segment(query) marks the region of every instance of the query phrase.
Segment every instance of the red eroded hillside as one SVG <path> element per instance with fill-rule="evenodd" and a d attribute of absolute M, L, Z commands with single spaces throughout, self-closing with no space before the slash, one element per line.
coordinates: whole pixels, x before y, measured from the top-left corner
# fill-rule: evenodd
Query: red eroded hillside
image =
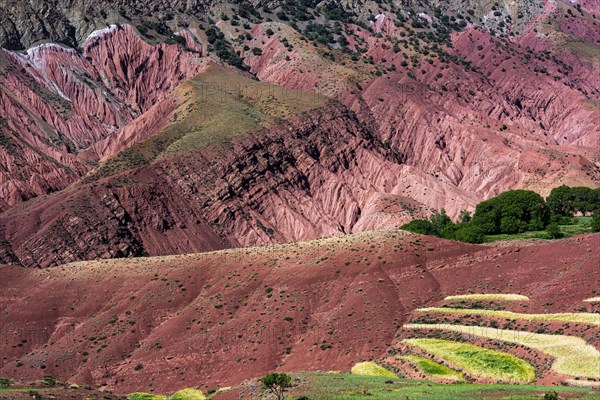
<path fill-rule="evenodd" d="M 132 135 L 141 135 L 136 131 L 143 130 L 149 136 L 167 122 L 173 109 L 172 100 L 164 97 L 180 82 L 196 74 L 203 66 L 194 60 L 195 54 L 184 51 L 180 45 L 148 45 L 129 25 L 119 26 L 113 25 L 90 35 L 79 51 L 56 44 L 41 44 L 22 53 L 0 49 L 0 133 L 3 145 L 0 151 L 0 210 L 4 210 L 24 200 L 65 188 L 85 173 L 101 158 L 124 148 Z"/>
<path fill-rule="evenodd" d="M 351 48 L 362 51 L 362 60 L 354 63 L 341 53 L 335 53 L 335 62 L 325 56 L 329 50 L 305 44 L 286 31 L 269 36 L 264 33 L 269 27 L 279 32 L 278 25 L 264 24 L 262 29 L 254 29 L 253 43 L 265 41 L 264 50 L 259 56 L 248 54 L 247 61 L 260 79 L 290 87 L 303 88 L 312 86 L 323 93 L 331 93 L 332 81 L 342 82 L 337 94 L 341 101 L 377 130 L 382 142 L 401 154 L 404 163 L 483 199 L 513 188 L 530 188 L 547 196 L 550 189 L 561 184 L 597 186 L 600 179 L 599 159 L 600 137 L 600 82 L 595 65 L 600 29 L 590 22 L 588 33 L 590 37 L 576 39 L 563 33 L 565 5 L 547 8 L 535 20 L 531 29 L 514 38 L 494 37 L 482 29 L 470 27 L 451 36 L 452 48 L 436 57 L 429 43 L 420 43 L 425 49 L 403 39 L 412 34 L 406 27 L 394 26 L 398 19 L 392 14 L 378 15 L 372 31 L 350 25 L 345 32 Z M 404 194 L 438 210 L 440 206 L 432 195 L 416 193 L 413 189 Z M 468 204 L 455 205 L 445 203 L 445 209 L 454 216 Z M 360 72 L 379 67 L 379 78 L 369 79 Z M 532 31 L 538 23 L 545 28 L 545 36 Z M 285 43 L 292 43 L 292 52 L 286 50 Z M 553 25 L 547 21 L 561 21 Z"/>
<path fill-rule="evenodd" d="M 588 1 L 578 6 L 560 0 L 488 12 L 477 22 L 478 7 L 467 16 L 450 10 L 381 10 L 368 25 L 358 17 L 332 22 L 334 29 L 267 20 L 261 15 L 233 14 L 217 20 L 182 24 L 179 34 L 158 34 L 158 25 L 133 25 L 113 25 L 92 34 L 77 50 L 45 43 L 24 53 L 0 51 L 0 211 L 0 261 L 31 267 L 46 267 L 78 260 L 127 256 L 175 254 L 294 241 L 397 226 L 444 208 L 452 218 L 501 192 L 517 188 L 533 189 L 545 196 L 557 185 L 597 187 L 600 180 L 600 82 L 597 72 L 599 30 L 596 7 Z"/>
<path fill-rule="evenodd" d="M 273 370 L 344 370 L 360 360 L 381 357 L 413 310 L 436 304 L 446 295 L 469 293 L 515 293 L 530 297 L 527 312 L 570 312 L 589 306 L 581 300 L 598 294 L 600 251 L 598 234 L 525 247 L 491 247 L 466 245 L 394 230 L 363 233 L 303 243 L 243 249 L 193 255 L 75 263 L 41 271 L 10 266 L 1 267 L 0 310 L 2 321 L 0 373 L 21 382 L 47 375 L 74 382 L 94 384 L 124 392 L 152 388 L 161 393 L 192 386 L 213 387 L 231 385 Z"/>

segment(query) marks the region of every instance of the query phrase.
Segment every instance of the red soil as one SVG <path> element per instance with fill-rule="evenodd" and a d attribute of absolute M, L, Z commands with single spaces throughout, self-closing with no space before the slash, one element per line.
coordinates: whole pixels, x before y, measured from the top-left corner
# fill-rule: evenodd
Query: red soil
<path fill-rule="evenodd" d="M 60 379 L 109 387 L 121 392 L 152 388 L 163 393 L 190 386 L 225 387 L 273 370 L 344 370 L 360 360 L 379 358 L 392 343 L 398 330 L 415 308 L 433 305 L 447 295 L 459 293 L 518 293 L 531 297 L 528 312 L 573 311 L 582 306 L 581 300 L 597 294 L 600 257 L 599 234 L 594 234 L 523 248 L 473 246 L 394 231 L 383 231 L 299 244 L 235 250 L 187 256 L 84 262 L 43 270 L 30 270 L 8 266 L 2 268 L 3 285 L 0 289 L 0 314 L 2 318 L 0 374 L 22 382 L 50 374 Z"/>

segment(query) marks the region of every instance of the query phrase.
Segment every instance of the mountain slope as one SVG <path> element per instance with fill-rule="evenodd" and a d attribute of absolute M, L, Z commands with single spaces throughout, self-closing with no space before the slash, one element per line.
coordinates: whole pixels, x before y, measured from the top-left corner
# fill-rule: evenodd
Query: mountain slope
<path fill-rule="evenodd" d="M 529 296 L 527 313 L 574 312 L 590 305 L 581 301 L 597 294 L 599 251 L 597 234 L 523 248 L 472 246 L 393 230 L 364 233 L 304 243 L 243 249 L 193 255 L 77 263 L 40 271 L 9 266 L 1 267 L 4 284 L 0 289 L 0 311 L 3 315 L 0 372 L 21 382 L 47 375 L 70 381 L 104 386 L 122 392 L 153 389 L 163 393 L 190 386 L 213 387 L 228 386 L 273 370 L 344 370 L 360 360 L 382 357 L 413 310 L 433 305 L 447 295 L 469 293 L 513 293 Z"/>
<path fill-rule="evenodd" d="M 132 125 L 139 129 L 141 124 L 133 119 L 155 107 L 162 117 L 141 126 L 152 132 L 165 123 L 161 118 L 169 118 L 168 92 L 180 82 L 196 74 L 202 66 L 194 60 L 195 55 L 175 45 L 150 45 L 140 38 L 130 26 L 112 26 L 92 34 L 83 44 L 81 52 L 54 44 L 43 44 L 30 49 L 24 54 L 0 50 L 0 126 L 2 138 L 0 180 L 0 209 L 4 210 L 24 200 L 65 188 L 88 171 L 100 157 L 112 154 L 100 143 L 118 140 Z"/>
<path fill-rule="evenodd" d="M 599 29 L 594 4 L 557 1 L 511 5 L 469 4 L 466 13 L 458 13 L 458 4 L 369 5 L 360 12 L 360 2 L 345 3 L 344 13 L 313 5 L 302 11 L 287 3 L 266 8 L 226 7 L 177 28 L 177 18 L 169 21 L 177 35 L 156 25 L 113 25 L 78 40 L 80 51 L 46 43 L 22 53 L 2 50 L 2 89 L 0 93 L 0 210 L 0 260 L 40 268 L 82 259 L 182 253 L 298 240 L 396 226 L 443 208 L 452 217 L 503 191 L 525 187 L 546 195 L 556 185 L 597 186 L 600 179 L 600 83 L 597 72 Z M 365 23 L 367 9 L 374 15 Z M 308 24 L 308 14 L 319 24 Z M 185 6 L 176 16 L 185 16 Z"/>

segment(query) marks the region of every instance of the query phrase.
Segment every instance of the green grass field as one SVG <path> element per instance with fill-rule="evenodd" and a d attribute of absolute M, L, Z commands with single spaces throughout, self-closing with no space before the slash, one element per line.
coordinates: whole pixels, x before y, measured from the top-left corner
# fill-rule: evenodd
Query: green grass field
<path fill-rule="evenodd" d="M 591 217 L 574 217 L 575 223 L 568 225 L 558 225 L 564 237 L 570 237 L 591 232 L 590 221 L 591 223 Z M 539 231 L 530 231 L 513 234 L 508 234 L 486 235 L 484 240 L 487 242 L 492 242 L 504 240 L 519 239 L 548 239 L 548 232 L 544 229 Z"/>
<path fill-rule="evenodd" d="M 557 373 L 580 378 L 600 379 L 600 352 L 594 347 L 581 338 L 573 336 L 541 334 L 519 331 L 498 329 L 486 327 L 445 324 L 408 324 L 403 327 L 410 329 L 424 329 L 445 330 L 501 341 L 523 345 L 539 351 L 553 357 L 555 360 L 551 368 Z"/>
<path fill-rule="evenodd" d="M 416 311 L 427 313 L 445 313 L 477 315 L 493 317 L 505 319 L 517 319 L 531 321 L 550 321 L 576 323 L 595 325 L 600 325 L 600 314 L 592 313 L 566 313 L 544 314 L 533 314 L 519 313 L 508 311 L 501 311 L 482 309 L 470 309 L 446 307 L 431 307 L 419 309 Z"/>
<path fill-rule="evenodd" d="M 291 373 L 293 386 L 286 394 L 286 399 L 296 399 L 304 396 L 313 400 L 413 400 L 541 400 L 546 393 L 556 392 L 563 398 L 587 400 L 600 399 L 600 391 L 590 388 L 585 388 L 558 386 L 513 385 L 505 384 L 467 384 L 463 383 L 441 384 L 431 382 L 405 379 L 373 376 L 364 376 L 347 373 L 305 372 Z M 31 389 L 0 389 L 0 397 L 16 392 L 27 392 Z M 126 396 L 132 399 L 158 399 L 168 397 L 159 395 L 149 395 L 155 397 L 145 397 L 141 393 L 139 398 Z M 245 399 L 259 400 L 265 398 L 262 393 L 255 396 L 246 396 Z M 69 395 L 69 390 L 64 390 L 64 397 L 56 398 L 76 398 Z M 46 389 L 33 389 L 41 392 Z"/>
<path fill-rule="evenodd" d="M 429 359 L 422 357 L 411 355 L 407 355 L 405 356 L 398 356 L 399 359 L 404 359 L 409 361 L 418 367 L 423 372 L 428 375 L 432 377 L 441 379 L 449 381 L 464 381 L 464 376 L 460 373 L 446 366 Z"/>
<path fill-rule="evenodd" d="M 450 384 L 438 384 L 429 382 L 401 379 L 394 379 L 346 374 L 336 374 L 303 372 L 292 374 L 296 381 L 303 382 L 295 388 L 287 398 L 293 399 L 304 396 L 312 400 L 346 400 L 350 399 L 363 400 L 406 400 L 500 400 L 518 399 L 525 400 L 543 399 L 544 394 L 555 391 L 561 396 L 580 399 L 590 400 L 599 398 L 600 392 L 587 388 L 556 387 L 523 385 L 494 384 L 494 385 L 456 383 Z"/>
<path fill-rule="evenodd" d="M 453 364 L 464 371 L 476 377 L 486 378 L 513 383 L 527 383 L 535 380 L 535 368 L 525 361 L 510 354 L 488 349 L 470 344 L 445 340 L 433 339 L 405 339 L 402 342 L 419 348 L 435 356 L 443 359 Z"/>

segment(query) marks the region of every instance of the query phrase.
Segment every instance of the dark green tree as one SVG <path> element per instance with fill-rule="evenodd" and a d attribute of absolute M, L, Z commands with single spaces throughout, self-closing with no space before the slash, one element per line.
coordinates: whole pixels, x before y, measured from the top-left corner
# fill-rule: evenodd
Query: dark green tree
<path fill-rule="evenodd" d="M 430 221 L 421 219 L 416 219 L 418 220 L 413 220 L 407 224 L 401 226 L 401 229 L 420 234 L 426 235 L 435 236 L 435 231 Z"/>
<path fill-rule="evenodd" d="M 265 389 L 267 389 L 276 396 L 277 399 L 280 400 L 284 399 L 286 389 L 291 386 L 291 377 L 284 373 L 272 373 L 263 377 L 260 381 Z"/>
<path fill-rule="evenodd" d="M 433 229 L 437 236 L 444 237 L 444 232 L 449 225 L 452 225 L 452 221 L 446 213 L 445 209 L 442 209 L 440 213 L 435 213 L 430 217 L 430 221 Z"/>
<path fill-rule="evenodd" d="M 526 190 L 514 190 L 503 193 L 496 197 L 481 203 L 477 206 L 472 222 L 474 226 L 478 228 L 483 234 L 514 233 L 523 232 L 527 230 L 537 230 L 544 229 L 550 221 L 550 213 L 542 197 L 538 194 L 532 191 Z"/>
<path fill-rule="evenodd" d="M 476 227 L 469 223 L 458 223 L 451 238 L 457 241 L 476 244 L 484 242 L 485 238 L 482 232 Z"/>
<path fill-rule="evenodd" d="M 565 185 L 562 185 L 558 187 L 553 189 L 552 190 L 547 198 L 547 204 L 551 212 L 556 215 L 564 216 L 568 216 L 572 215 L 573 211 L 573 206 L 571 196 L 571 188 Z"/>
<path fill-rule="evenodd" d="M 561 238 L 563 235 L 557 223 L 554 222 L 549 224 L 546 228 L 547 233 L 549 238 L 554 239 Z"/>
<path fill-rule="evenodd" d="M 573 207 L 575 211 L 585 215 L 594 211 L 599 206 L 597 196 L 597 192 L 590 188 L 586 187 L 571 187 L 571 192 Z"/>
<path fill-rule="evenodd" d="M 595 209 L 600 208 L 600 188 L 594 189 L 586 187 L 570 187 L 563 185 L 552 190 L 547 199 L 547 204 L 553 215 L 566 216 L 571 216 L 576 212 L 586 215 L 594 211 Z"/>
<path fill-rule="evenodd" d="M 470 222 L 472 218 L 471 212 L 468 211 L 463 209 L 463 210 L 460 211 L 459 218 L 459 222 Z"/>
<path fill-rule="evenodd" d="M 593 232 L 600 232 L 600 208 L 598 209 L 596 209 L 592 216 L 591 223 L 591 228 Z"/>

